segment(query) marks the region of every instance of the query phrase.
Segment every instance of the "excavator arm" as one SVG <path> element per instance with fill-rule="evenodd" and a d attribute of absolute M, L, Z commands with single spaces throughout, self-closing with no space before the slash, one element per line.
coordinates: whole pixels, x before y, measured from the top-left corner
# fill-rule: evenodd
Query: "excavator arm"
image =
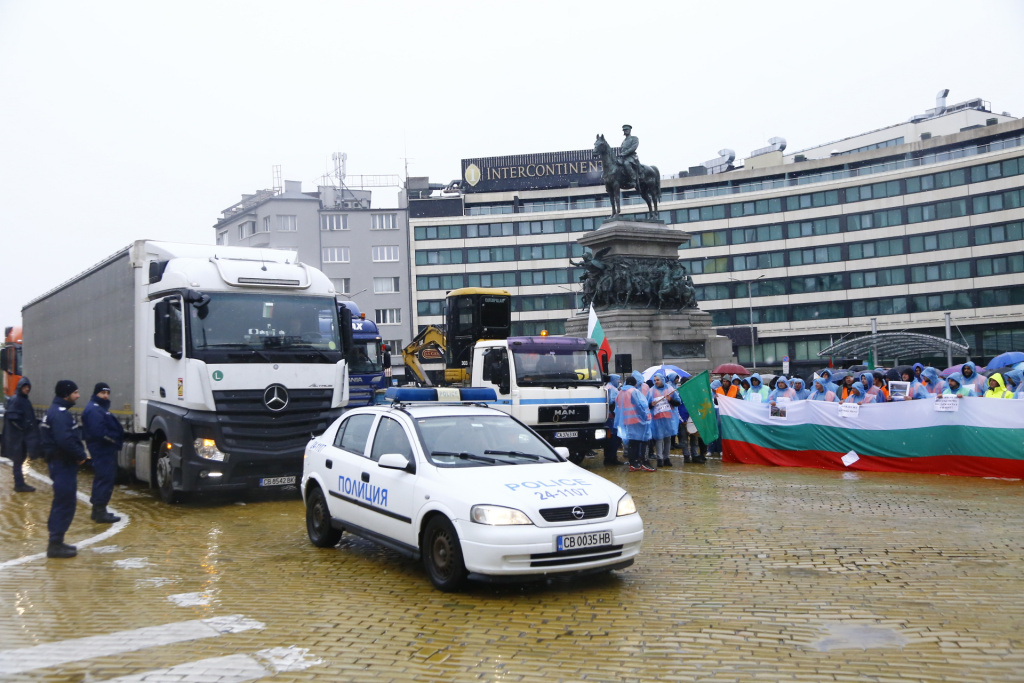
<path fill-rule="evenodd" d="M 419 332 L 416 336 L 407 346 L 402 349 L 402 355 L 406 368 L 412 371 L 418 381 L 428 386 L 433 386 L 420 363 L 421 356 L 425 359 L 437 360 L 443 362 L 446 343 L 445 335 L 440 329 L 434 326 L 429 326 Z"/>

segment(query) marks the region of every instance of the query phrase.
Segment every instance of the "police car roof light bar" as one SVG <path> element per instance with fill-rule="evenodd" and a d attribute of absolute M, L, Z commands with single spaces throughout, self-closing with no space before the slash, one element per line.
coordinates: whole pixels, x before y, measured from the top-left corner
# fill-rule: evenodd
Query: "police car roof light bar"
<path fill-rule="evenodd" d="M 492 388 L 424 388 L 402 387 L 389 387 L 385 393 L 385 400 L 391 401 L 395 403 L 421 403 L 425 402 L 440 403 L 466 403 L 497 402 L 496 391 Z"/>

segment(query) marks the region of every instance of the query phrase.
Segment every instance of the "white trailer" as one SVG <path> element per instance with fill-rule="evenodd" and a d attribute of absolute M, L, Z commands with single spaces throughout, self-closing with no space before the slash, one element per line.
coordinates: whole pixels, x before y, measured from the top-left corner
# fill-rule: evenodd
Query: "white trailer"
<path fill-rule="evenodd" d="M 183 244 L 141 240 L 23 307 L 24 371 L 35 387 L 32 397 L 39 406 L 59 379 L 72 379 L 80 386 L 83 407 L 95 382 L 110 383 L 112 408 L 137 440 L 125 445 L 118 465 L 156 488 L 164 500 L 171 503 L 187 492 L 229 490 L 296 484 L 302 472 L 304 447 L 312 435 L 325 431 L 349 400 L 345 340 L 351 340 L 351 320 L 339 321 L 333 284 L 321 271 L 296 261 L 296 252 L 238 247 Z"/>

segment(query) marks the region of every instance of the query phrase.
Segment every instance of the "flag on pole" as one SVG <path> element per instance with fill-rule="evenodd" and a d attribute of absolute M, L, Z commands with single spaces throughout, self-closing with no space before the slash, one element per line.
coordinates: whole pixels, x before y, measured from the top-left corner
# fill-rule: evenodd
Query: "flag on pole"
<path fill-rule="evenodd" d="M 605 370 L 610 372 L 609 366 L 612 355 L 612 351 L 596 313 L 594 306 L 591 304 L 589 313 L 587 337 L 592 338 L 598 343 L 598 356 L 605 358 Z"/>
<path fill-rule="evenodd" d="M 710 377 L 708 371 L 704 371 L 681 385 L 677 391 L 705 444 L 710 444 L 719 437 L 718 423 L 710 387 Z"/>

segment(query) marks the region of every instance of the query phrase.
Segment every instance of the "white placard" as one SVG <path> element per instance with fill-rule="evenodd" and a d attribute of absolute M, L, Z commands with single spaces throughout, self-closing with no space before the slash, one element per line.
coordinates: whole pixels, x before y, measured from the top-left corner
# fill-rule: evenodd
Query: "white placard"
<path fill-rule="evenodd" d="M 945 395 L 936 397 L 934 407 L 934 411 L 949 412 L 957 412 L 959 409 L 959 397 L 955 395 Z"/>
<path fill-rule="evenodd" d="M 855 403 L 841 403 L 838 407 L 838 413 L 840 417 L 847 418 L 855 418 L 859 417 L 859 413 L 860 405 Z"/>
<path fill-rule="evenodd" d="M 791 402 L 792 399 L 788 397 L 781 396 L 776 398 L 776 404 L 781 406 L 790 402 Z"/>
<path fill-rule="evenodd" d="M 851 451 L 844 455 L 841 459 L 844 465 L 848 467 L 860 459 L 858 454 L 851 450 Z"/>
<path fill-rule="evenodd" d="M 744 397 L 746 400 L 757 403 L 762 403 L 762 396 L 760 392 L 755 392 L 752 394 L 747 395 L 750 397 Z"/>
<path fill-rule="evenodd" d="M 894 381 L 889 382 L 890 400 L 894 401 L 901 400 L 905 400 L 909 397 L 910 383 L 901 381 Z"/>

